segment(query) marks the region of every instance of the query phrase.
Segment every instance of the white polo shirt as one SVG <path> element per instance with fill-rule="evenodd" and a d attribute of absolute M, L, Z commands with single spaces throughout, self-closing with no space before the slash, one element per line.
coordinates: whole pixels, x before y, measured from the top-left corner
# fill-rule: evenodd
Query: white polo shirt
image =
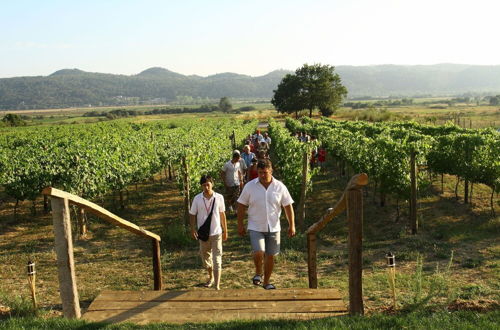
<path fill-rule="evenodd" d="M 262 232 L 277 232 L 281 230 L 280 223 L 281 208 L 290 205 L 294 202 L 286 186 L 280 181 L 273 177 L 271 182 L 267 189 L 259 182 L 259 178 L 254 179 L 247 183 L 244 187 L 237 202 L 249 207 L 248 208 L 248 230 L 252 230 Z"/>
<path fill-rule="evenodd" d="M 224 199 L 222 195 L 218 193 L 214 192 L 210 199 L 205 198 L 202 192 L 194 197 L 189 213 L 196 216 L 197 220 L 197 228 L 201 227 L 205 221 L 211 209 L 213 203 L 215 198 L 215 203 L 214 207 L 209 235 L 211 236 L 221 234 L 222 230 L 220 218 L 220 212 L 225 212 L 225 208 Z"/>

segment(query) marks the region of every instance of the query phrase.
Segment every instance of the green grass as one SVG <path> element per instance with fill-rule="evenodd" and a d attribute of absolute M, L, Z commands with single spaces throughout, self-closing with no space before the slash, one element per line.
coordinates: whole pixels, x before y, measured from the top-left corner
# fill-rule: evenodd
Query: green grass
<path fill-rule="evenodd" d="M 478 313 L 471 311 L 463 311 L 453 312 L 443 311 L 435 313 L 423 311 L 415 313 L 403 313 L 394 315 L 378 314 L 361 317 L 341 317 L 320 319 L 308 321 L 279 320 L 265 321 L 236 321 L 220 323 L 174 325 L 161 323 L 144 326 L 129 324 L 122 324 L 110 325 L 103 323 L 94 323 L 77 320 L 71 320 L 59 318 L 46 319 L 38 318 L 11 318 L 0 323 L 0 329 L 99 329 L 103 328 L 110 329 L 241 329 L 364 329 L 484 329 L 497 329 L 500 321 L 500 310 L 483 313 Z"/>

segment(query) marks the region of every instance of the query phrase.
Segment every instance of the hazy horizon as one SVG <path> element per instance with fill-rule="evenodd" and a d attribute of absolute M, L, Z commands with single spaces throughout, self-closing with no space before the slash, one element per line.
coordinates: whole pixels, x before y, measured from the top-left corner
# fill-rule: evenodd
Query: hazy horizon
<path fill-rule="evenodd" d="M 27 0 L 3 4 L 0 14 L 0 28 L 5 32 L 0 37 L 0 78 L 27 76 L 46 76 L 58 70 L 76 68 L 88 72 L 133 75 L 152 67 L 160 67 L 185 75 L 205 76 L 229 72 L 254 76 L 261 76 L 278 69 L 293 70 L 305 63 L 320 63 L 338 66 L 461 64 L 469 65 L 500 65 L 500 46 L 496 41 L 495 31 L 500 2 L 489 0 L 476 0 L 473 5 L 449 0 L 415 2 L 392 0 L 326 1 L 265 1 L 259 0 L 249 3 L 221 0 L 209 2 L 194 0 L 165 2 L 157 0 L 137 1 L 89 1 L 73 3 L 59 0 L 43 2 Z"/>

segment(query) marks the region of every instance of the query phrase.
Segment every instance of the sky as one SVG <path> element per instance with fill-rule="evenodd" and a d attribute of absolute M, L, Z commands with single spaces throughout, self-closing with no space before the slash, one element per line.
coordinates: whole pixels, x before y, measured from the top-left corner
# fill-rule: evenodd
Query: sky
<path fill-rule="evenodd" d="M 498 17 L 500 10 L 500 0 L 329 0 L 277 1 L 173 0 L 98 0 L 73 1 L 39 0 L 0 0 L 0 77 L 48 75 L 62 68 L 77 68 L 85 71 L 132 75 L 151 67 L 161 67 L 183 74 L 204 76 L 226 72 L 260 76 L 277 69 L 294 70 L 304 64 L 354 65 L 403 64 L 407 65 L 449 63 L 489 65 L 500 65 L 500 51 Z"/>

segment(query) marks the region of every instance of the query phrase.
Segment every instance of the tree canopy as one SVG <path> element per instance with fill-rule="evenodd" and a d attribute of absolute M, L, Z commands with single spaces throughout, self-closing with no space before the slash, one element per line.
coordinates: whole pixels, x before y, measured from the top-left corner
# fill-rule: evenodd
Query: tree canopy
<path fill-rule="evenodd" d="M 26 123 L 19 115 L 15 114 L 7 114 L 2 118 L 2 122 L 7 126 L 24 126 L 27 124 Z"/>
<path fill-rule="evenodd" d="M 219 107 L 222 112 L 226 113 L 232 110 L 232 104 L 230 101 L 228 97 L 222 97 L 219 102 Z"/>
<path fill-rule="evenodd" d="M 294 74 L 288 74 L 282 79 L 274 93 L 271 103 L 274 105 L 278 112 L 285 113 L 296 113 L 296 116 L 299 111 L 307 109 L 311 118 L 313 110 L 319 109 L 322 115 L 327 116 L 331 115 L 341 105 L 343 98 L 347 96 L 347 91 L 346 87 L 342 85 L 340 76 L 334 72 L 334 66 L 317 64 L 312 65 L 304 64 L 302 67 L 297 69 Z"/>

